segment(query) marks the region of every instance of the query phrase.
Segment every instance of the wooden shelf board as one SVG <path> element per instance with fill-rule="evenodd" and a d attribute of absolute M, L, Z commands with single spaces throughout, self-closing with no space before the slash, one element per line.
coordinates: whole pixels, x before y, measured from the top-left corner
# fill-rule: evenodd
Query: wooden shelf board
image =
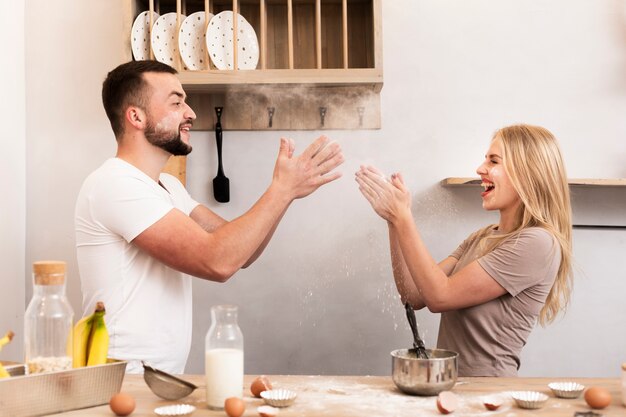
<path fill-rule="evenodd" d="M 374 92 L 378 92 L 382 89 L 383 81 L 382 70 L 373 68 L 351 69 L 299 69 L 245 70 L 216 70 L 194 71 L 183 71 L 179 72 L 179 78 L 187 92 L 217 92 L 229 89 L 235 89 L 239 86 L 249 88 L 252 84 L 261 87 L 291 87 L 295 86 L 308 87 L 337 86 L 370 86 Z"/>
<path fill-rule="evenodd" d="M 615 179 L 569 179 L 568 182 L 570 186 L 592 187 L 626 187 L 626 178 L 617 178 Z M 441 181 L 441 185 L 446 186 L 479 186 L 481 183 L 481 179 L 474 177 L 448 177 Z"/>
<path fill-rule="evenodd" d="M 615 179 L 569 179 L 568 182 L 571 186 L 591 186 L 614 187 L 626 187 L 626 178 L 617 178 Z"/>
<path fill-rule="evenodd" d="M 465 186 L 480 185 L 482 181 L 478 178 L 472 177 L 448 177 L 441 181 L 441 185 L 446 186 Z"/>

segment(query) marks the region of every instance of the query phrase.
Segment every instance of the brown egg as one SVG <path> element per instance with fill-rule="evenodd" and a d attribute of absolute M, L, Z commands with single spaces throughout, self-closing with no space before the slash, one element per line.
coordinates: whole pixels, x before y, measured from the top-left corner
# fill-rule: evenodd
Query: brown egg
<path fill-rule="evenodd" d="M 135 399 L 131 395 L 124 393 L 117 393 L 111 397 L 109 404 L 112 411 L 114 413 L 118 416 L 128 416 L 134 411 L 135 407 Z"/>
<path fill-rule="evenodd" d="M 612 399 L 611 395 L 609 391 L 603 388 L 599 387 L 591 387 L 586 390 L 584 394 L 584 398 L 587 403 L 591 408 L 598 409 L 602 409 L 606 407 L 611 403 Z"/>
<path fill-rule="evenodd" d="M 252 381 L 250 389 L 253 396 L 260 398 L 261 392 L 273 389 L 272 388 L 272 384 L 266 376 L 259 376 Z"/>
<path fill-rule="evenodd" d="M 224 406 L 224 410 L 226 414 L 230 417 L 238 417 L 242 416 L 245 410 L 245 405 L 244 401 L 240 398 L 236 397 L 230 397 L 225 400 Z"/>
<path fill-rule="evenodd" d="M 483 398 L 483 403 L 486 409 L 492 411 L 494 411 L 498 409 L 502 404 L 503 403 L 501 399 L 497 397 L 487 397 Z"/>
<path fill-rule="evenodd" d="M 457 396 L 453 393 L 449 391 L 443 391 L 439 393 L 436 402 L 437 408 L 441 414 L 448 414 L 454 412 L 458 406 L 458 400 Z"/>

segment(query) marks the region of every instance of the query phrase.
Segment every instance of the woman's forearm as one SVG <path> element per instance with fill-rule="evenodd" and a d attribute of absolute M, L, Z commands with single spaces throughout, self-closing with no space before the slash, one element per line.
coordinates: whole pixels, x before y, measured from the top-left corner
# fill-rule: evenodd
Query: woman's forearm
<path fill-rule="evenodd" d="M 439 307 L 442 303 L 446 294 L 446 287 L 449 281 L 447 275 L 435 261 L 425 245 L 417 229 L 409 212 L 395 218 L 390 229 L 395 229 L 394 233 L 403 258 L 403 261 L 422 302 L 432 311 L 439 311 Z"/>
<path fill-rule="evenodd" d="M 415 309 L 420 309 L 426 306 L 425 305 L 413 280 L 405 262 L 398 240 L 396 231 L 394 227 L 391 223 L 388 223 L 389 229 L 389 236 L 391 260 L 394 279 L 397 290 L 400 295 L 403 304 L 408 301 L 411 306 Z"/>

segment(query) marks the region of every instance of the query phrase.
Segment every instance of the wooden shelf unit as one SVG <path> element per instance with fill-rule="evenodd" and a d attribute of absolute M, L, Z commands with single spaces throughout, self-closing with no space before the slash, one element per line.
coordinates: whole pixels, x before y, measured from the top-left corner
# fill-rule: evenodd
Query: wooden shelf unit
<path fill-rule="evenodd" d="M 211 66 L 210 70 L 196 71 L 184 70 L 181 62 L 176 63 L 180 79 L 198 116 L 193 130 L 212 130 L 215 122 L 214 106 L 224 106 L 222 125 L 225 130 L 314 130 L 337 129 L 377 129 L 381 128 L 380 109 L 380 92 L 383 86 L 382 55 L 381 0 L 130 0 L 125 27 L 129 31 L 137 15 L 146 10 L 153 10 L 161 15 L 173 12 L 179 14 L 179 26 L 185 15 L 200 11 L 216 14 L 225 10 L 231 10 L 242 15 L 252 26 L 256 32 L 260 47 L 259 62 L 255 70 L 218 70 Z M 127 47 L 128 59 L 132 59 L 129 39 Z M 273 109 L 270 123 L 269 108 Z"/>
<path fill-rule="evenodd" d="M 569 179 L 568 182 L 570 186 L 579 187 L 626 187 L 626 178 L 618 178 L 616 179 Z M 453 187 L 462 186 L 480 186 L 481 180 L 475 177 L 448 177 L 441 181 L 441 185 Z"/>

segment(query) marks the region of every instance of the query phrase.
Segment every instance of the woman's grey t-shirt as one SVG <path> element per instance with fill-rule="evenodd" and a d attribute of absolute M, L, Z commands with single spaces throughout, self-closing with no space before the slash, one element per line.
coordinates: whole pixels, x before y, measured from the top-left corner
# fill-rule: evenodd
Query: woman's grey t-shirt
<path fill-rule="evenodd" d="M 458 260 L 451 276 L 476 259 L 480 266 L 508 292 L 504 295 L 480 305 L 442 313 L 437 346 L 442 349 L 447 349 L 459 353 L 459 376 L 516 376 L 520 365 L 520 354 L 543 306 L 556 277 L 561 259 L 560 247 L 552 234 L 543 228 L 533 227 L 524 229 L 518 234 L 503 241 L 492 251 L 482 256 L 476 233 L 471 235 L 450 255 Z M 493 228 L 490 233 L 495 234 L 500 232 Z"/>

